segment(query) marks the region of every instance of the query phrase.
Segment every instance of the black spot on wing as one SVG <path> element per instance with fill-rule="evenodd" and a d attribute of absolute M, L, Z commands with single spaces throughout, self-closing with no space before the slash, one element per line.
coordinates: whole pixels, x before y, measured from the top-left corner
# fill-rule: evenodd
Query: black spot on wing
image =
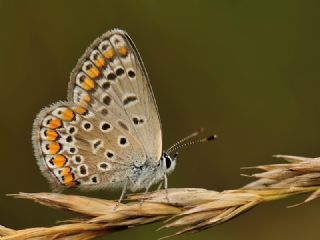
<path fill-rule="evenodd" d="M 111 103 L 111 97 L 109 96 L 105 96 L 103 99 L 103 103 L 107 105 L 110 105 Z"/>
<path fill-rule="evenodd" d="M 123 122 L 122 121 L 118 121 L 119 126 L 125 130 L 128 131 L 129 129 L 127 125 Z"/>
<path fill-rule="evenodd" d="M 130 78 L 134 78 L 136 74 L 135 73 L 133 70 L 129 70 L 128 73 L 128 75 Z"/>
<path fill-rule="evenodd" d="M 102 144 L 102 141 L 101 140 L 97 140 L 98 141 L 94 142 L 93 146 L 95 150 L 96 149 Z"/>
<path fill-rule="evenodd" d="M 119 76 L 123 75 L 125 71 L 124 70 L 123 68 L 118 68 L 116 71 L 117 76 Z"/>
<path fill-rule="evenodd" d="M 105 82 L 102 84 L 102 88 L 106 90 L 108 90 L 110 87 L 110 82 Z"/>
<path fill-rule="evenodd" d="M 107 79 L 113 81 L 115 80 L 117 76 L 115 76 L 117 75 L 113 73 L 110 73 L 107 75 Z"/>
<path fill-rule="evenodd" d="M 127 97 L 123 99 L 123 104 L 126 106 L 131 103 L 136 102 L 138 99 L 136 96 L 132 95 L 131 96 L 127 96 Z"/>

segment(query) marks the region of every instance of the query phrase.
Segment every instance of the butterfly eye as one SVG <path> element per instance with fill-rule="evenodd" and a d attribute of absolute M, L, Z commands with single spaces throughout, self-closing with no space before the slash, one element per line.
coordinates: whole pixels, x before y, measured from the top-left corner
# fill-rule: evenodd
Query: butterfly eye
<path fill-rule="evenodd" d="M 166 156 L 165 159 L 166 163 L 166 167 L 168 170 L 171 166 L 172 161 L 171 161 L 170 157 Z"/>

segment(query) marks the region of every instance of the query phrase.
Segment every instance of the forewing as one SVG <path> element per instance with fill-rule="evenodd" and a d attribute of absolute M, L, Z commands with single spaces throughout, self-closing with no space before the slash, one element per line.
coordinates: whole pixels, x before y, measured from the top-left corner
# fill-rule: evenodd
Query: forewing
<path fill-rule="evenodd" d="M 115 120 L 116 124 L 120 125 L 124 124 L 128 129 L 129 134 L 139 143 L 147 158 L 156 161 L 160 159 L 162 148 L 162 138 L 160 118 L 158 112 L 155 100 L 145 68 L 137 50 L 129 36 L 123 30 L 111 30 L 96 39 L 81 58 L 72 73 L 69 88 L 69 100 L 85 108 L 90 108 L 95 112 L 100 113 L 106 117 L 111 115 Z M 139 159 L 141 166 L 147 159 Z"/>

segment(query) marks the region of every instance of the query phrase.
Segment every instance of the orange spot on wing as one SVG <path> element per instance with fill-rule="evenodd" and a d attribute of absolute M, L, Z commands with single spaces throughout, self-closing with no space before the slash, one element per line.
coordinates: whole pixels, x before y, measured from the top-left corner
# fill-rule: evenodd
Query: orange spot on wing
<path fill-rule="evenodd" d="M 60 119 L 56 118 L 52 118 L 50 121 L 49 126 L 50 129 L 54 129 L 58 128 L 62 126 L 62 123 Z"/>
<path fill-rule="evenodd" d="M 103 54 L 105 57 L 105 58 L 109 59 L 109 60 L 113 58 L 114 54 L 114 52 L 112 48 L 110 48 L 110 49 L 105 51 Z"/>
<path fill-rule="evenodd" d="M 81 115 L 82 115 L 86 114 L 88 110 L 86 108 L 82 107 L 76 107 L 75 112 Z"/>
<path fill-rule="evenodd" d="M 87 72 L 87 73 L 90 78 L 94 78 L 100 75 L 100 71 L 94 66 L 92 66 Z"/>
<path fill-rule="evenodd" d="M 94 88 L 95 84 L 94 81 L 89 78 L 87 78 L 81 83 L 81 87 L 86 90 L 90 90 Z"/>
<path fill-rule="evenodd" d="M 81 100 L 81 101 L 85 103 L 89 103 L 90 101 L 91 100 L 89 95 L 87 94 L 83 96 Z"/>
<path fill-rule="evenodd" d="M 101 68 L 102 67 L 105 65 L 105 61 L 103 57 L 101 56 L 99 56 L 97 60 L 96 59 L 95 64 L 96 66 Z"/>
<path fill-rule="evenodd" d="M 65 121 L 69 121 L 73 120 L 74 116 L 74 115 L 73 111 L 69 109 L 65 109 L 62 113 L 62 119 Z"/>
<path fill-rule="evenodd" d="M 67 160 L 65 156 L 61 155 L 57 155 L 51 160 L 53 165 L 57 168 L 61 168 L 62 167 L 66 164 Z"/>
<path fill-rule="evenodd" d="M 50 154 L 55 154 L 61 149 L 61 145 L 59 143 L 55 142 L 51 142 L 48 147 L 50 152 Z"/>
<path fill-rule="evenodd" d="M 76 183 L 73 182 L 74 178 L 75 177 L 71 174 L 67 174 L 69 175 L 64 176 L 63 181 L 65 185 L 70 186 L 72 186 Z"/>
<path fill-rule="evenodd" d="M 65 167 L 62 172 L 61 174 L 62 176 L 66 176 L 70 174 L 71 172 L 71 168 L 69 167 Z"/>
<path fill-rule="evenodd" d="M 126 47 L 121 47 L 118 49 L 118 53 L 122 56 L 123 56 L 123 57 L 127 55 L 128 51 Z"/>
<path fill-rule="evenodd" d="M 58 134 L 56 131 L 49 129 L 47 129 L 45 133 L 46 133 L 47 139 L 48 141 L 52 141 L 56 140 L 59 135 Z"/>

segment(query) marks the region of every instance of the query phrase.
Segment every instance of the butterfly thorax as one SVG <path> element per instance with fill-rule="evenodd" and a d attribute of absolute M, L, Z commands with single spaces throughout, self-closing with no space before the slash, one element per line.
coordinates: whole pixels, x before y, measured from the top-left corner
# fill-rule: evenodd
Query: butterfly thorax
<path fill-rule="evenodd" d="M 132 166 L 132 174 L 129 178 L 130 182 L 129 187 L 131 191 L 136 191 L 142 189 L 148 188 L 152 185 L 164 180 L 165 176 L 170 173 L 174 170 L 176 164 L 176 160 L 175 158 L 171 158 L 167 153 L 163 153 L 159 161 L 149 160 L 148 160 L 142 165 L 138 167 L 134 166 L 133 168 Z"/>

